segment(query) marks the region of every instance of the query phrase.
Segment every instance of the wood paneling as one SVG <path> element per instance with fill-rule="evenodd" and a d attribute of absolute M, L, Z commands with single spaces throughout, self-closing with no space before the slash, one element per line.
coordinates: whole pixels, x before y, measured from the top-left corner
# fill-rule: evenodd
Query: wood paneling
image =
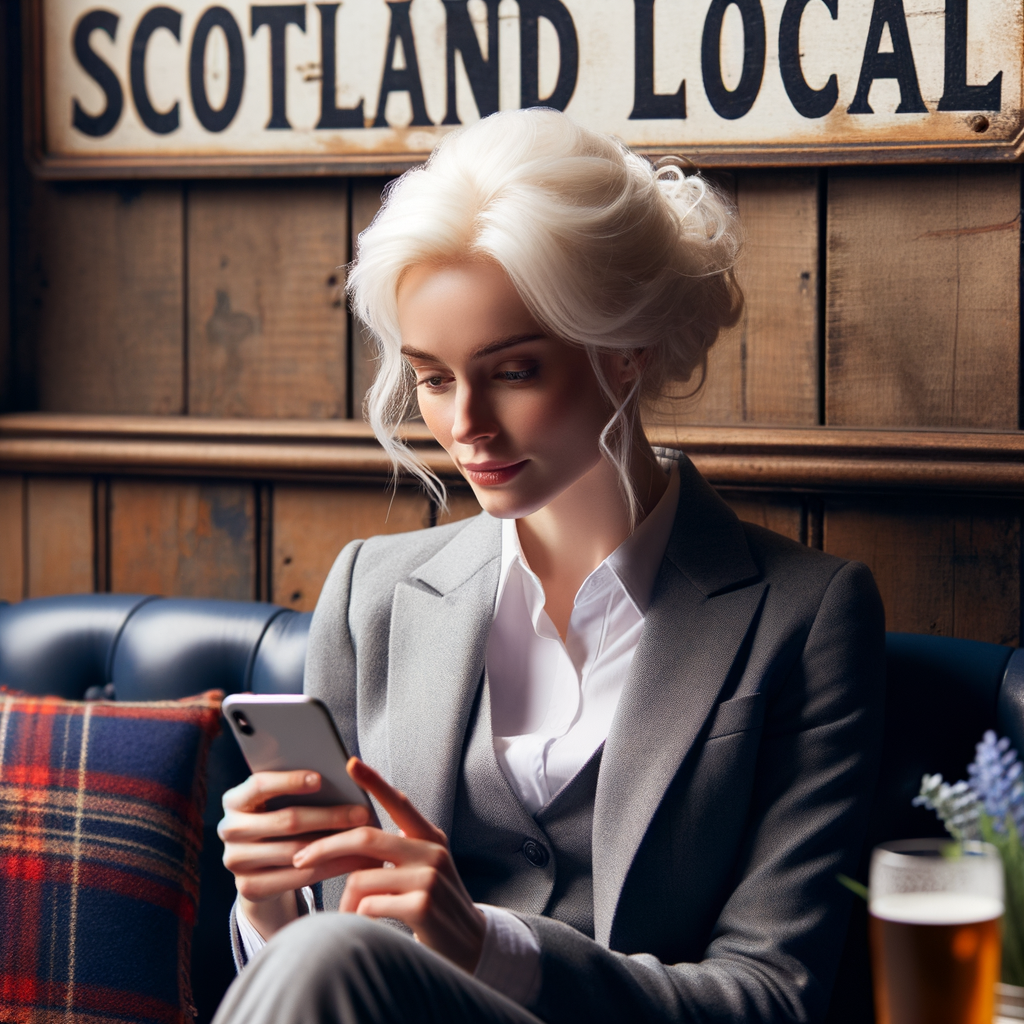
<path fill-rule="evenodd" d="M 358 419 L 364 415 L 363 407 L 366 394 L 373 380 L 375 369 L 375 348 L 364 326 L 354 315 L 351 319 L 351 416 Z M 352 258 L 356 256 L 358 236 L 370 224 L 380 207 L 382 190 L 390 179 L 386 178 L 356 178 L 351 181 L 351 250 Z"/>
<path fill-rule="evenodd" d="M 347 318 L 344 291 L 348 243 L 348 185 L 344 180 L 295 183 L 211 184 L 188 189 L 189 366 L 189 413 L 210 416 L 296 417 L 320 418 L 346 416 L 346 352 Z"/>
<path fill-rule="evenodd" d="M 314 607 L 325 579 L 338 553 L 351 540 L 420 529 L 429 525 L 429 506 L 426 498 L 417 491 L 403 488 L 394 494 L 380 487 L 276 486 L 273 495 L 273 530 L 272 599 L 277 603 L 300 610 L 310 610 Z"/>
<path fill-rule="evenodd" d="M 739 325 L 723 334 L 710 351 L 706 385 L 695 398 L 663 402 L 650 419 L 659 423 L 757 423 L 787 425 L 812 425 L 818 422 L 818 172 L 744 171 L 736 175 L 736 198 L 746 242 L 737 269 L 747 302 Z M 692 384 L 677 389 L 678 394 L 687 394 Z"/>
<path fill-rule="evenodd" d="M 24 477 L 4 474 L 0 479 L 0 600 L 13 602 L 21 600 L 25 594 Z"/>
<path fill-rule="evenodd" d="M 35 182 L 32 189 L 29 289 L 29 331 L 36 350 L 39 408 L 61 412 L 174 414 L 182 412 L 183 372 L 182 187 L 168 184 L 57 185 Z"/>
<path fill-rule="evenodd" d="M 795 496 L 764 494 L 725 491 L 722 496 L 741 520 L 752 523 L 781 534 L 799 542 L 807 543 L 806 508 L 804 499 Z"/>
<path fill-rule="evenodd" d="M 391 474 L 391 464 L 366 423 L 353 420 L 312 421 L 215 419 L 200 417 L 101 417 L 36 414 L 0 415 L 0 470 L 11 472 L 146 474 L 340 483 L 375 480 L 383 487 Z M 1019 495 L 1024 492 L 1024 431 L 910 431 L 722 426 L 686 426 L 650 431 L 652 444 L 682 449 L 713 485 L 731 490 L 892 491 L 949 491 Z M 465 481 L 422 423 L 405 424 L 400 435 L 425 464 L 457 490 L 466 491 Z"/>
<path fill-rule="evenodd" d="M 924 171 L 830 171 L 828 181 L 826 422 L 833 425 L 980 427 L 1016 430 L 1018 422 L 1020 342 L 1019 325 L 1020 173 L 1016 167 L 978 168 L 962 167 Z"/>
<path fill-rule="evenodd" d="M 110 587 L 112 591 L 252 600 L 256 592 L 255 488 L 249 484 L 233 483 L 122 479 L 111 481 L 109 502 L 110 528 Z"/>
<path fill-rule="evenodd" d="M 92 592 L 95 586 L 94 541 L 94 484 L 89 478 L 29 477 L 26 482 L 27 574 L 27 592 L 29 597 Z"/>
<path fill-rule="evenodd" d="M 1021 505 L 1013 501 L 953 500 L 911 501 L 879 498 L 872 502 L 825 500 L 824 550 L 865 562 L 873 571 L 886 607 L 888 630 L 948 635 L 1016 645 L 1020 642 L 1021 601 Z"/>

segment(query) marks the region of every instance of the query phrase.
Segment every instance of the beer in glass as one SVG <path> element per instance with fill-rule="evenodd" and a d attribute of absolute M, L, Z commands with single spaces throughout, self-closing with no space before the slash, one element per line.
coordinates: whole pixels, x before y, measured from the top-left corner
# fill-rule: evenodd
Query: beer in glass
<path fill-rule="evenodd" d="M 997 850 L 987 843 L 938 840 L 913 840 L 884 844 L 873 850 L 869 883 L 870 936 L 877 1024 L 993 1024 L 995 993 L 1000 971 L 1003 870 Z"/>

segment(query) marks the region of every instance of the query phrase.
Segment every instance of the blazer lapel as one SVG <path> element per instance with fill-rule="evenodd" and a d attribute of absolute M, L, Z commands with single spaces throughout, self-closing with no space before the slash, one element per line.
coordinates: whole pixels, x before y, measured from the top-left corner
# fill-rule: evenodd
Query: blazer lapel
<path fill-rule="evenodd" d="M 483 514 L 475 518 L 446 545 L 395 589 L 390 637 L 387 700 L 388 747 L 392 784 L 405 792 L 424 815 L 447 833 L 450 829 L 456 785 L 469 714 L 484 670 L 487 639 L 492 619 L 500 566 L 500 522 Z"/>
<path fill-rule="evenodd" d="M 631 864 L 665 792 L 694 745 L 717 700 L 760 607 L 766 588 L 752 559 L 740 522 L 684 456 L 680 463 L 681 486 L 678 512 L 631 669 L 605 746 L 596 793 L 593 839 L 594 918 L 596 940 L 607 945 L 610 941 L 615 910 Z"/>

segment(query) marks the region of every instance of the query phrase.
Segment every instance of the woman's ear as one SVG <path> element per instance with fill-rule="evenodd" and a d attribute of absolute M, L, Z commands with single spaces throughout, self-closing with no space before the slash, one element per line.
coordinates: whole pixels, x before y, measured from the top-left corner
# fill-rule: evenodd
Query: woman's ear
<path fill-rule="evenodd" d="M 647 353 L 645 349 L 624 349 L 604 353 L 602 359 L 604 373 L 612 389 L 623 399 L 642 373 L 647 360 Z"/>

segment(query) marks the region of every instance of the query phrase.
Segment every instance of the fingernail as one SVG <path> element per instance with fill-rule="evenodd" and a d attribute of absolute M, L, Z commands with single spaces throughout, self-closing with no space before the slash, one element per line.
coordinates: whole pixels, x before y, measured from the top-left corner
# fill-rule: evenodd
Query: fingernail
<path fill-rule="evenodd" d="M 318 776 L 313 773 L 308 773 L 305 778 L 305 784 L 308 786 L 313 786 L 317 784 L 318 780 Z"/>

